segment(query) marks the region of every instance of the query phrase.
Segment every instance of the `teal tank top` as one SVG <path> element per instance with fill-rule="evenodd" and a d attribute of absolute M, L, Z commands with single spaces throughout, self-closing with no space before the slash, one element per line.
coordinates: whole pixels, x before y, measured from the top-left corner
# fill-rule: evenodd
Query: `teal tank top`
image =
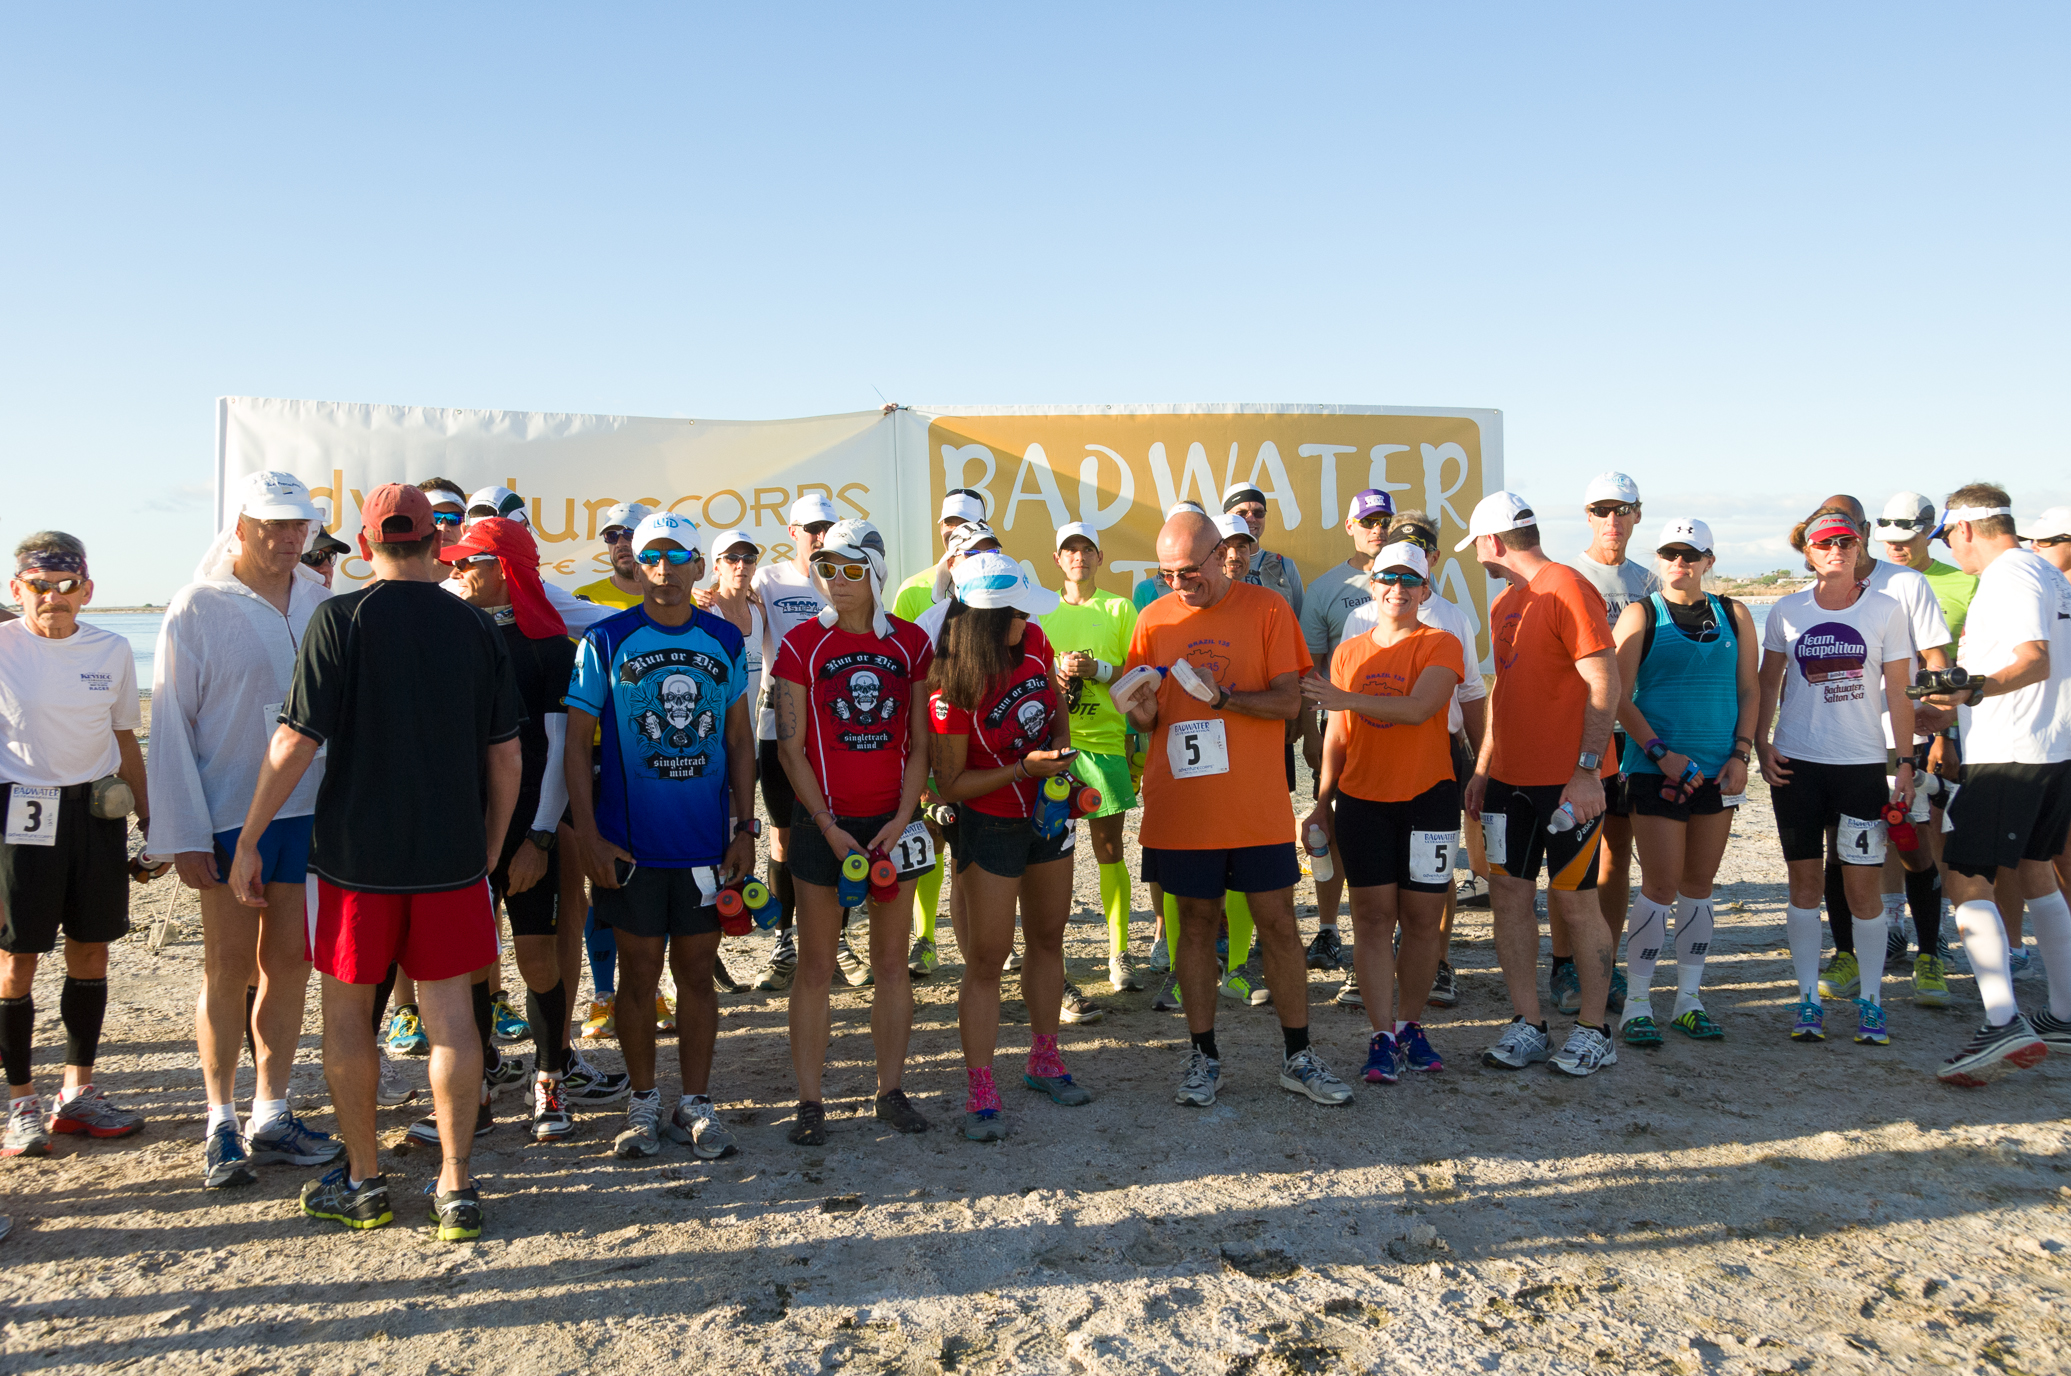
<path fill-rule="evenodd" d="M 1731 752 L 1738 715 L 1737 678 L 1738 657 L 1737 628 L 1719 596 L 1707 594 L 1718 633 L 1707 640 L 1695 640 L 1675 624 L 1663 595 L 1656 593 L 1645 600 L 1653 615 L 1651 641 L 1641 662 L 1631 695 L 1664 745 L 1689 757 L 1707 778 L 1715 778 Z M 1662 769 L 1644 754 L 1643 742 L 1627 739 L 1621 763 L 1625 772 L 1660 774 Z"/>

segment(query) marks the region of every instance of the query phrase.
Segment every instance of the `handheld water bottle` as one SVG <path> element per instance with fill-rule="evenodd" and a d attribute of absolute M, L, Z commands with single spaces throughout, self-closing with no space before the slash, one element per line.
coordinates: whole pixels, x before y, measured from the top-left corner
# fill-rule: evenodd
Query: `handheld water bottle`
<path fill-rule="evenodd" d="M 1327 833 L 1320 823 L 1312 823 L 1306 828 L 1305 843 L 1310 858 L 1312 877 L 1317 883 L 1328 883 L 1334 876 L 1334 867 L 1329 851 Z"/>
<path fill-rule="evenodd" d="M 1110 701 L 1118 711 L 1126 713 L 1138 704 L 1140 696 L 1145 693 L 1155 694 L 1158 686 L 1167 671 L 1154 665 L 1141 665 L 1126 673 L 1110 687 Z"/>
<path fill-rule="evenodd" d="M 1070 823 L 1070 801 L 1073 781 L 1063 773 L 1046 778 L 1041 786 L 1033 825 L 1037 835 L 1045 839 L 1055 839 L 1062 836 Z"/>
<path fill-rule="evenodd" d="M 861 851 L 850 851 L 842 862 L 837 887 L 837 901 L 842 908 L 855 908 L 863 903 L 868 893 L 870 870 L 870 861 Z"/>
<path fill-rule="evenodd" d="M 742 876 L 721 888 L 717 896 L 716 905 L 720 914 L 722 931 L 729 936 L 746 935 L 754 927 L 769 928 L 777 920 L 778 912 L 767 887 L 751 874 Z"/>
<path fill-rule="evenodd" d="M 1550 818 L 1547 824 L 1547 833 L 1558 835 L 1573 829 L 1580 823 L 1570 803 L 1563 802 Z"/>
<path fill-rule="evenodd" d="M 899 880 L 897 867 L 882 849 L 873 848 L 869 853 L 868 890 L 870 899 L 878 904 L 886 903 L 896 900 Z"/>

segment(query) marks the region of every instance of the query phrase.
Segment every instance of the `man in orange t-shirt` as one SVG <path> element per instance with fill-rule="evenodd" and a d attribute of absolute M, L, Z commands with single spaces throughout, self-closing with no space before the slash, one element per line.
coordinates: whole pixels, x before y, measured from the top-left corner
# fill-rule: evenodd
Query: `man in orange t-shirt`
<path fill-rule="evenodd" d="M 1516 1016 L 1483 1058 L 1487 1065 L 1513 1069 L 1544 1060 L 1569 1075 L 1585 1076 L 1617 1060 L 1605 1017 L 1614 949 L 1594 892 L 1605 799 L 1599 773 L 1621 687 L 1603 597 L 1581 574 L 1544 556 L 1533 510 L 1515 493 L 1497 492 L 1479 502 L 1470 519 L 1468 540 L 1484 570 L 1511 583 L 1490 609 L 1491 645 L 1498 675 L 1481 754 L 1464 796 L 1465 812 L 1483 824 L 1491 868 L 1491 902 L 1498 956 Z M 1538 926 L 1532 899 L 1542 864 L 1548 873 L 1549 911 L 1569 929 L 1582 993 L 1580 1021 L 1557 1054 L 1542 1018 L 1537 982 Z"/>
<path fill-rule="evenodd" d="M 1207 701 L 1189 692 L 1176 669 L 1129 708 L 1130 721 L 1147 737 L 1149 758 L 1143 782 L 1142 878 L 1174 898 L 1180 920 L 1172 947 L 1193 1046 L 1177 1101 L 1184 1105 L 1213 1105 L 1221 1072 L 1214 1028 L 1218 980 L 1215 944 L 1225 891 L 1247 895 L 1285 1044 L 1281 1086 L 1325 1104 L 1349 1103 L 1351 1092 L 1308 1047 L 1306 960 L 1295 925 L 1292 890 L 1300 874 L 1282 759 L 1287 723 L 1301 711 L 1300 677 L 1313 667 L 1294 615 L 1279 595 L 1231 580 L 1215 553 L 1219 532 L 1206 516 L 1185 511 L 1168 520 L 1157 538 L 1158 570 L 1174 591 L 1144 609 L 1135 624 L 1127 666 L 1169 669 L 1182 662 Z"/>

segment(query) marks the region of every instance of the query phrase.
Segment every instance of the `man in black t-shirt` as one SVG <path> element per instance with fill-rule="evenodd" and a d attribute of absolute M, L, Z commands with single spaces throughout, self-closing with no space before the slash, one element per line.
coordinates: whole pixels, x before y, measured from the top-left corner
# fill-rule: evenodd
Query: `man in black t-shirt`
<path fill-rule="evenodd" d="M 374 1130 L 378 1068 L 372 1021 L 374 992 L 393 962 L 417 982 L 422 1021 L 432 1043 L 432 1085 L 444 1156 L 433 1207 L 442 1240 L 479 1237 L 482 1213 L 469 1168 L 484 1066 L 469 994 L 473 972 L 497 958 L 497 939 L 487 875 L 499 860 L 520 785 L 522 712 L 509 653 L 491 618 L 444 591 L 429 500 L 417 489 L 388 483 L 367 496 L 360 545 L 377 578 L 367 589 L 327 600 L 312 616 L 231 868 L 232 890 L 248 906 L 264 907 L 257 842 L 321 746 L 328 748 L 325 777 L 317 795 L 309 870 L 319 878 L 313 960 L 324 977 L 324 1066 L 349 1164 L 302 1189 L 303 1212 L 358 1228 L 379 1227 L 392 1218 Z"/>

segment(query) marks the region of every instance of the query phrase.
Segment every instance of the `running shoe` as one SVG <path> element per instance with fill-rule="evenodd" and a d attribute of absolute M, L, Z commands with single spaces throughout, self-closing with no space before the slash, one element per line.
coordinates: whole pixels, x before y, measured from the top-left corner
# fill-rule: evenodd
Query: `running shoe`
<path fill-rule="evenodd" d="M 1614 1041 L 1604 1032 L 1578 1023 L 1561 1050 L 1550 1058 L 1552 1068 L 1573 1077 L 1586 1077 L 1605 1067 L 1616 1064 L 1617 1059 Z"/>
<path fill-rule="evenodd" d="M 496 1054 L 495 1063 L 485 1065 L 484 1078 L 492 1092 L 524 1080 L 526 1073 L 521 1057 L 513 1055 L 503 1055 L 493 1046 L 488 1049 Z"/>
<path fill-rule="evenodd" d="M 369 1229 L 381 1227 L 393 1221 L 385 1175 L 373 1175 L 354 1187 L 347 1182 L 347 1167 L 339 1166 L 316 1181 L 306 1182 L 300 1191 L 300 1205 L 306 1216 L 340 1222 L 351 1229 Z"/>
<path fill-rule="evenodd" d="M 1333 970 L 1341 968 L 1344 952 L 1338 929 L 1331 927 L 1320 927 L 1316 936 L 1309 945 L 1306 954 L 1306 964 L 1308 969 Z"/>
<path fill-rule="evenodd" d="M 755 985 L 757 991 L 776 992 L 788 991 L 793 981 L 797 962 L 797 951 L 793 931 L 787 928 L 778 933 L 769 961 Z"/>
<path fill-rule="evenodd" d="M 1165 936 L 1161 933 L 1153 942 L 1149 959 L 1150 968 L 1154 973 L 1163 974 L 1171 970 L 1171 959 Z"/>
<path fill-rule="evenodd" d="M 1220 1062 L 1205 1055 L 1196 1047 L 1190 1047 L 1186 1070 L 1175 1101 L 1182 1106 L 1208 1107 L 1215 1103 L 1220 1077 Z"/>
<path fill-rule="evenodd" d="M 1251 1006 L 1260 1006 L 1270 1003 L 1271 996 L 1264 979 L 1261 954 L 1255 945 L 1248 954 L 1244 963 L 1229 973 L 1220 986 L 1222 996 L 1240 1004 Z"/>
<path fill-rule="evenodd" d="M 1817 1042 L 1826 1040 L 1823 1025 L 1823 1008 L 1817 1000 L 1803 1000 L 1795 1006 L 1795 1025 L 1790 1035 L 1793 1040 L 1804 1042 Z"/>
<path fill-rule="evenodd" d="M 1070 1024 L 1087 1024 L 1100 1021 L 1104 1015 L 1104 1008 L 1090 1000 L 1075 984 L 1068 981 L 1064 984 L 1060 1009 L 1060 1020 Z"/>
<path fill-rule="evenodd" d="M 1356 969 L 1348 972 L 1345 982 L 1332 1000 L 1340 1006 L 1352 1009 L 1364 1008 L 1363 996 L 1359 988 Z"/>
<path fill-rule="evenodd" d="M 876 1118 L 892 1126 L 895 1131 L 907 1134 L 917 1134 L 927 1131 L 930 1125 L 924 1116 L 913 1105 L 901 1089 L 896 1088 L 874 1096 L 874 1111 Z"/>
<path fill-rule="evenodd" d="M 1395 1042 L 1391 1033 L 1376 1031 L 1371 1035 L 1368 1053 L 1361 1077 L 1369 1084 L 1393 1084 L 1398 1082 L 1399 1076 Z"/>
<path fill-rule="evenodd" d="M 662 1131 L 671 1141 L 690 1146 L 694 1155 L 701 1159 L 718 1159 L 735 1153 L 737 1149 L 734 1137 L 718 1120 L 714 1103 L 706 1095 L 691 1099 L 687 1106 L 680 1102 Z"/>
<path fill-rule="evenodd" d="M 377 1083 L 377 1106 L 393 1107 L 410 1101 L 417 1097 L 417 1090 L 404 1081 L 389 1059 L 386 1052 L 377 1048 L 379 1059 L 379 1075 Z"/>
<path fill-rule="evenodd" d="M 87 1084 L 69 1098 L 61 1097 L 49 1123 L 51 1133 L 83 1134 L 98 1138 L 113 1138 L 131 1135 L 142 1130 L 146 1121 L 141 1114 L 117 1108 L 93 1084 Z"/>
<path fill-rule="evenodd" d="M 588 1013 L 580 1029 L 580 1037 L 586 1039 L 607 1039 L 615 1037 L 615 999 L 609 996 L 590 1003 Z"/>
<path fill-rule="evenodd" d="M 1456 972 L 1449 962 L 1441 961 L 1427 1002 L 1432 1005 L 1445 1008 L 1455 1007 L 1459 1001 L 1459 990 Z"/>
<path fill-rule="evenodd" d="M 1153 1010 L 1162 1012 L 1181 1011 L 1183 1007 L 1182 994 L 1176 973 L 1172 973 L 1166 980 L 1162 989 L 1154 998 L 1152 1005 Z"/>
<path fill-rule="evenodd" d="M 413 1122 L 406 1131 L 406 1138 L 414 1143 L 438 1147 L 441 1142 L 436 1115 L 432 1114 Z M 492 1104 L 486 1100 L 479 1104 L 473 1136 L 480 1139 L 494 1129 L 494 1113 Z"/>
<path fill-rule="evenodd" d="M 1395 1037 L 1397 1049 L 1401 1056 L 1406 1070 L 1421 1073 L 1441 1073 L 1444 1068 L 1442 1060 L 1431 1046 L 1419 1022 L 1407 1022 Z"/>
<path fill-rule="evenodd" d="M 32 1094 L 12 1102 L 4 1139 L 0 1139 L 0 1156 L 48 1156 L 50 1152 L 50 1138 L 39 1096 Z"/>
<path fill-rule="evenodd" d="M 827 1140 L 824 1105 L 816 1101 L 801 1101 L 795 1110 L 794 1123 L 787 1133 L 789 1143 L 802 1146 L 823 1146 Z"/>
<path fill-rule="evenodd" d="M 1951 999 L 1946 979 L 1946 970 L 1943 961 L 1931 955 L 1923 954 L 1915 958 L 1913 969 L 1913 1000 L 1918 1006 L 1938 1008 L 1949 1006 Z"/>
<path fill-rule="evenodd" d="M 1663 1039 L 1661 1031 L 1650 1015 L 1640 1014 L 1624 1020 L 1619 1030 L 1620 1037 L 1627 1045 L 1639 1047 L 1656 1047 L 1662 1045 Z"/>
<path fill-rule="evenodd" d="M 1053 1077 L 1038 1076 L 1025 1070 L 1023 1078 L 1025 1086 L 1034 1091 L 1044 1093 L 1054 1102 L 1063 1106 L 1081 1106 L 1091 1102 L 1093 1097 L 1088 1090 L 1076 1084 L 1069 1073 Z"/>
<path fill-rule="evenodd" d="M 836 964 L 841 977 L 849 987 L 868 987 L 874 983 L 874 975 L 865 959 L 858 955 L 851 946 L 846 932 L 837 938 L 836 951 Z"/>
<path fill-rule="evenodd" d="M 1557 1011 L 1571 1016 L 1579 1011 L 1581 1003 L 1579 976 L 1572 961 L 1561 961 L 1554 964 L 1549 974 L 1548 983 L 1549 995 Z"/>
<path fill-rule="evenodd" d="M 2026 980 L 2040 973 L 2034 964 L 2033 953 L 2024 944 L 2009 951 L 2008 969 L 2010 980 Z"/>
<path fill-rule="evenodd" d="M 2047 1046 L 2071 1048 L 2071 1020 L 2056 1018 L 2044 1008 L 2030 1019 L 2032 1029 Z"/>
<path fill-rule="evenodd" d="M 1110 982 L 1116 992 L 1139 991 L 1145 987 L 1128 952 L 1124 951 L 1111 955 L 1109 968 Z"/>
<path fill-rule="evenodd" d="M 1279 1081 L 1283 1088 L 1304 1095 L 1316 1103 L 1333 1106 L 1348 1103 L 1353 1097 L 1353 1091 L 1334 1075 L 1311 1048 L 1304 1048 L 1285 1059 Z"/>
<path fill-rule="evenodd" d="M 1701 1007 L 1689 1010 L 1675 1017 L 1670 1024 L 1692 1039 L 1698 1040 L 1723 1038 L 1723 1030 Z"/>
<path fill-rule="evenodd" d="M 1854 1039 L 1857 1044 L 1883 1046 L 1890 1044 L 1890 1037 L 1886 1026 L 1884 1010 L 1880 1005 L 1867 999 L 1858 998 L 1854 1000 L 1859 1016 L 1859 1027 Z"/>
<path fill-rule="evenodd" d="M 1937 1074 L 1942 1081 L 1966 1087 L 1981 1087 L 1989 1082 L 1991 1068 L 2003 1062 L 2022 1069 L 2030 1068 L 2047 1057 L 2048 1047 L 2027 1018 L 2017 1013 L 2008 1023 L 1996 1027 L 1988 1023 L 1982 1026 L 1956 1054 L 1943 1063 Z"/>
<path fill-rule="evenodd" d="M 578 1048 L 571 1047 L 568 1068 L 563 1081 L 563 1095 L 568 1102 L 578 1105 L 597 1105 L 615 1102 L 630 1093 L 630 1075 L 623 1072 L 603 1072 L 587 1062 Z"/>
<path fill-rule="evenodd" d="M 1475 908 L 1486 908 L 1490 906 L 1489 885 L 1486 879 L 1471 873 L 1455 884 L 1454 896 L 1456 909 Z"/>
<path fill-rule="evenodd" d="M 390 1014 L 386 1048 L 392 1055 L 423 1056 L 429 1054 L 429 1040 L 423 1029 L 416 1004 L 404 1004 L 396 1007 Z"/>
<path fill-rule="evenodd" d="M 925 938 L 915 939 L 909 955 L 908 966 L 910 975 L 919 978 L 924 978 L 932 974 L 938 966 L 939 960 L 935 941 Z"/>
<path fill-rule="evenodd" d="M 425 1191 L 433 1196 L 429 1212 L 430 1221 L 436 1225 L 438 1239 L 442 1241 L 470 1241 L 480 1237 L 483 1225 L 483 1215 L 477 1188 L 473 1185 L 457 1191 L 433 1193 L 436 1181 Z"/>
<path fill-rule="evenodd" d="M 1818 993 L 1824 999 L 1852 999 L 1860 993 L 1860 968 L 1855 954 L 1851 952 L 1836 952 L 1818 982 Z"/>
<path fill-rule="evenodd" d="M 1017 945 L 1012 947 L 1002 972 L 1007 973 L 1019 972 L 1023 967 L 1024 957 L 1022 949 Z"/>
<path fill-rule="evenodd" d="M 715 951 L 713 961 L 713 976 L 715 992 L 724 993 L 739 993 L 746 987 L 732 976 L 720 954 Z"/>
<path fill-rule="evenodd" d="M 549 1076 L 540 1076 L 534 1081 L 531 1132 L 535 1141 L 545 1143 L 565 1141 L 574 1136 L 575 1124 L 563 1098 L 563 1084 Z"/>
<path fill-rule="evenodd" d="M 249 1167 L 249 1159 L 237 1130 L 230 1123 L 223 1123 L 210 1133 L 205 1148 L 205 1164 L 204 1187 L 208 1189 L 232 1188 L 256 1183 L 257 1177 Z"/>
<path fill-rule="evenodd" d="M 671 1033 L 677 1030 L 674 1001 L 668 997 L 658 993 L 655 1002 L 655 1020 L 657 1033 Z"/>
<path fill-rule="evenodd" d="M 977 1110 L 964 1113 L 963 1135 L 969 1140 L 984 1143 L 1004 1140 L 1008 1133 L 1007 1123 L 1002 1112 L 996 1109 Z"/>
<path fill-rule="evenodd" d="M 1484 1052 L 1482 1058 L 1483 1064 L 1494 1068 L 1521 1069 L 1531 1064 L 1547 1061 L 1551 1055 L 1550 1039 L 1547 1032 L 1527 1022 L 1519 1016 L 1512 1019 L 1495 1045 Z"/>
<path fill-rule="evenodd" d="M 528 1020 L 513 1007 L 507 991 L 498 990 L 491 994 L 492 1025 L 495 1039 L 505 1042 L 515 1042 L 529 1040 L 531 1034 Z"/>
<path fill-rule="evenodd" d="M 645 1095 L 634 1093 L 629 1102 L 625 1129 L 614 1139 L 614 1155 L 620 1159 L 641 1159 L 656 1156 L 661 1146 L 659 1132 L 661 1105 L 659 1094 L 651 1092 Z"/>
<path fill-rule="evenodd" d="M 343 1159 L 346 1152 L 344 1143 L 328 1134 L 310 1129 L 290 1112 L 253 1131 L 247 1138 L 250 1160 L 255 1164 L 291 1164 L 305 1167 L 331 1165 Z"/>

